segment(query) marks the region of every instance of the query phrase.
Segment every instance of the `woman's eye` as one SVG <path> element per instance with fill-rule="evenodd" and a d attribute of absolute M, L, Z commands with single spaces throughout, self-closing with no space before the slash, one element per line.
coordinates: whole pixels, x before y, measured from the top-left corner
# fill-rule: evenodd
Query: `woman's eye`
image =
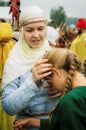
<path fill-rule="evenodd" d="M 34 30 L 27 30 L 27 32 L 32 32 Z"/>
<path fill-rule="evenodd" d="M 45 29 L 44 26 L 43 28 L 40 28 L 37 30 L 41 31 Z"/>
<path fill-rule="evenodd" d="M 44 30 L 40 28 L 39 31 L 42 30 Z"/>

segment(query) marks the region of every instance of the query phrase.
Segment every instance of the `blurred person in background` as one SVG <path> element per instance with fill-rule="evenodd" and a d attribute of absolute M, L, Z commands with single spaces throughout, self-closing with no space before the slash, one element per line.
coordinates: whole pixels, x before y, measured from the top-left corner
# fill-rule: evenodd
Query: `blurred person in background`
<path fill-rule="evenodd" d="M 13 32 L 13 36 L 12 39 L 15 44 L 18 42 L 19 38 L 19 31 L 18 30 L 14 30 Z"/>
<path fill-rule="evenodd" d="M 72 41 L 76 38 L 77 34 L 77 30 L 75 25 L 73 24 L 72 24 L 68 27 L 67 28 L 67 36 L 68 40 L 69 44 L 68 42 L 69 47 L 67 48 L 70 48 Z"/>
<path fill-rule="evenodd" d="M 0 19 L 1 20 L 0 25 L 0 130 L 13 130 L 12 125 L 14 118 L 14 116 L 12 117 L 5 113 L 5 112 L 2 107 L 1 102 L 1 92 L 2 84 L 1 86 L 2 79 L 2 75 L 5 63 L 11 50 L 14 46 L 14 44 L 12 40 L 12 34 L 13 36 L 12 32 L 13 33 L 11 25 L 4 20 L 5 19 Z"/>
<path fill-rule="evenodd" d="M 6 20 L 2 18 L 0 18 L 0 24 L 2 22 L 6 22 Z"/>
<path fill-rule="evenodd" d="M 84 61 L 86 57 L 86 49 L 85 44 L 86 40 L 85 42 L 86 34 L 86 30 L 85 32 L 86 26 L 86 24 L 84 19 L 82 18 L 80 18 L 76 24 L 76 26 L 78 33 L 77 37 L 75 38 L 71 44 L 70 49 L 76 53 L 80 59 L 81 63 L 83 64 Z"/>

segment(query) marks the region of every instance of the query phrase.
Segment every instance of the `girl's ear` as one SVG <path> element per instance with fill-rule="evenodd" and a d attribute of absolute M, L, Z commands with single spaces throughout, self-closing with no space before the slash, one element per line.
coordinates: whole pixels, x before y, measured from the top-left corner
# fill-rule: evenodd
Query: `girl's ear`
<path fill-rule="evenodd" d="M 56 69 L 55 67 L 53 68 L 52 69 L 53 74 L 57 75 L 60 79 L 61 74 L 60 69 Z"/>

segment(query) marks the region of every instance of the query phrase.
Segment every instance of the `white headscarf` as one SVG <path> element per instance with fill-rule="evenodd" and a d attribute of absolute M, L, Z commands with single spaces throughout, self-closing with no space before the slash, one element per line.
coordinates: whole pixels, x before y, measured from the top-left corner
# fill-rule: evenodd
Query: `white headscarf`
<path fill-rule="evenodd" d="M 41 46 L 38 48 L 30 48 L 27 44 L 24 38 L 23 32 L 23 28 L 20 33 L 20 35 L 18 43 L 16 43 L 16 44 L 10 53 L 5 65 L 3 73 L 2 83 L 2 87 L 3 87 L 9 83 L 10 82 L 17 78 L 26 72 L 33 68 L 34 64 L 41 59 L 42 59 L 42 58 L 46 52 L 46 51 L 51 50 L 51 46 L 50 48 L 48 41 L 45 39 Z M 36 13 L 35 12 L 36 15 L 32 14 L 33 17 L 34 15 L 34 20 L 39 21 L 40 21 L 40 17 L 38 17 L 36 10 L 37 12 L 38 10 L 38 15 L 40 10 L 40 12 L 41 12 L 41 9 L 37 7 L 33 6 L 29 8 L 28 9 L 26 18 L 25 15 L 27 13 L 21 13 L 20 19 L 20 23 L 24 24 L 25 23 L 28 21 L 29 21 L 29 17 L 30 17 L 30 23 L 31 21 L 31 16 L 29 16 L 29 13 L 31 13 L 30 9 L 31 11 L 32 9 L 34 13 L 35 11 Z M 45 17 L 44 17 L 45 16 L 41 17 L 43 21 L 43 17 L 44 19 L 45 21 Z M 40 15 L 39 16 L 41 16 L 44 14 L 40 13 Z M 27 18 L 28 20 L 26 20 Z"/>
<path fill-rule="evenodd" d="M 54 27 L 47 26 L 47 39 L 54 45 L 56 45 L 56 42 L 55 42 L 57 39 L 59 35 L 58 31 L 53 28 Z"/>

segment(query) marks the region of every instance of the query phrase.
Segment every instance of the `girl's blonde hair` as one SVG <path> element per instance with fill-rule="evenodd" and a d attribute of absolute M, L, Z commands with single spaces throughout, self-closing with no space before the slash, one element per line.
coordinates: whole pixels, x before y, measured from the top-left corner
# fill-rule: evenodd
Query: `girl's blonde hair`
<path fill-rule="evenodd" d="M 56 48 L 58 49 L 54 49 L 47 53 L 45 57 L 47 60 L 48 58 L 48 62 L 52 64 L 53 67 L 58 68 L 64 69 L 64 70 L 68 72 L 68 74 L 67 81 L 66 81 L 64 93 L 65 93 L 70 90 L 72 89 L 72 77 L 74 76 L 75 72 L 75 71 L 82 72 L 81 62 L 80 61 L 78 57 L 75 53 L 70 50 L 62 48 Z"/>

